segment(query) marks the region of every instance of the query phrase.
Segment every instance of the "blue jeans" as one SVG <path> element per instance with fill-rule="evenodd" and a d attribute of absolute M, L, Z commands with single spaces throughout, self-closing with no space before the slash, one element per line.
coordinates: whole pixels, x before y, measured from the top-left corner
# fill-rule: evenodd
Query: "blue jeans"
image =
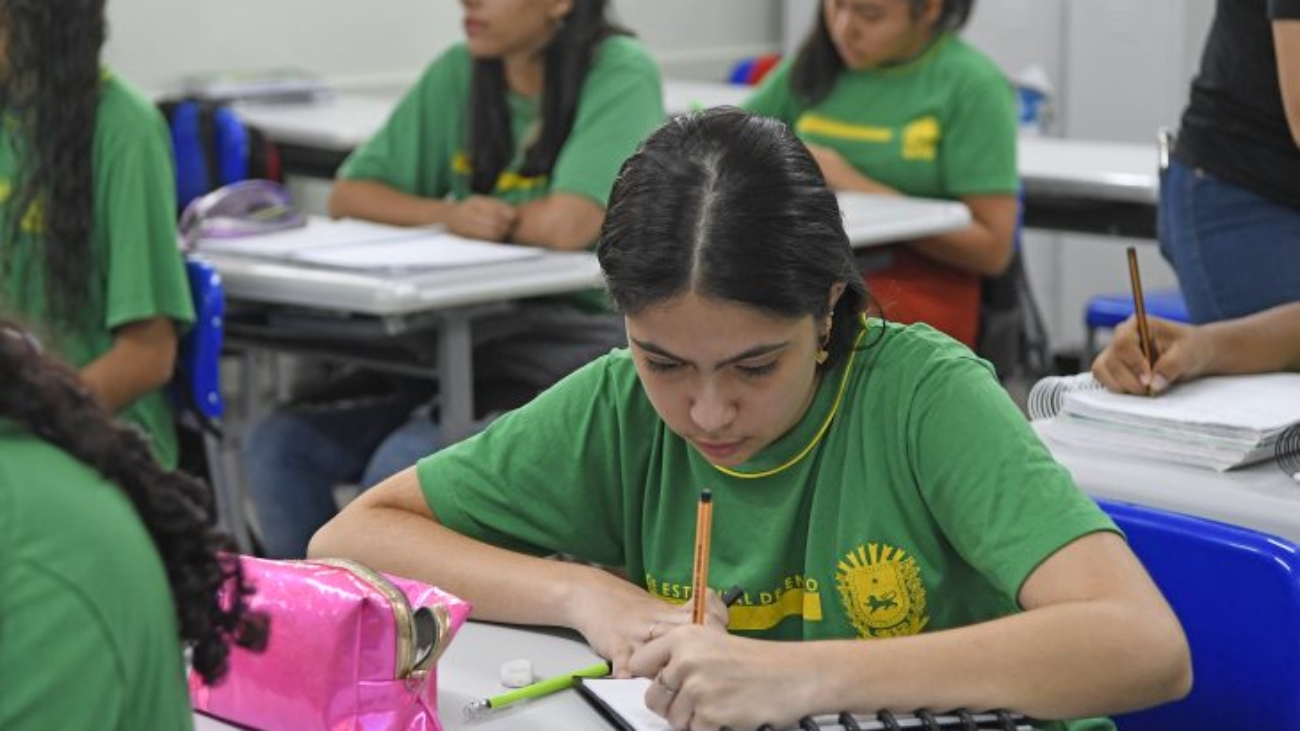
<path fill-rule="evenodd" d="M 1162 182 L 1159 221 L 1160 250 L 1176 271 L 1192 322 L 1203 323 L 1243 316 L 1300 299 L 1300 208 L 1287 206 L 1172 159 Z"/>
<path fill-rule="evenodd" d="M 381 396 L 352 399 L 317 405 L 296 405 L 280 409 L 254 424 L 244 440 L 243 456 L 246 482 L 257 513 L 264 551 L 270 558 L 302 558 L 312 535 L 338 512 L 332 488 L 345 482 L 370 487 L 440 447 L 436 426 L 424 410 L 413 412 L 420 404 L 407 390 Z"/>

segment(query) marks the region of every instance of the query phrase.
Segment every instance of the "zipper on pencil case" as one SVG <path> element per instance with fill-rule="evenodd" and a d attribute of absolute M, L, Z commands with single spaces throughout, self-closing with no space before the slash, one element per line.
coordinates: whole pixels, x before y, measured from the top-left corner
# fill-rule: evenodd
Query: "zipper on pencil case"
<path fill-rule="evenodd" d="M 447 608 L 440 604 L 429 607 L 413 608 L 404 592 L 382 574 L 360 563 L 346 559 L 318 559 L 304 562 L 346 571 L 381 593 L 388 601 L 397 635 L 396 659 L 394 677 L 401 680 L 420 681 L 427 675 L 443 652 L 450 633 L 451 619 Z"/>

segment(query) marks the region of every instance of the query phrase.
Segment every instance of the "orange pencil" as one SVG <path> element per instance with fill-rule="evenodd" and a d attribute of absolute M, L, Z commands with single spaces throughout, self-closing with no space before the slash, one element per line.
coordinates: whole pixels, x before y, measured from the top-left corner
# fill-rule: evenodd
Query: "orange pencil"
<path fill-rule="evenodd" d="M 711 491 L 706 489 L 701 492 L 698 505 L 692 590 L 692 623 L 701 625 L 705 622 L 708 588 L 708 579 L 712 516 L 712 498 Z"/>
<path fill-rule="evenodd" d="M 1156 357 L 1155 346 L 1152 340 L 1145 309 L 1137 257 L 1135 248 L 1130 246 L 1127 250 L 1127 256 L 1132 293 L 1140 347 L 1144 358 L 1150 370 L 1154 368 Z M 1147 385 L 1147 395 L 1152 395 L 1151 386 Z"/>

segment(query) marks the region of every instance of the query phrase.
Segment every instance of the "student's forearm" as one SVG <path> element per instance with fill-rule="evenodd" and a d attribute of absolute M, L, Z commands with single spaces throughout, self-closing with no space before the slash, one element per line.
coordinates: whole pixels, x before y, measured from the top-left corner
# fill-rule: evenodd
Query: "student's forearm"
<path fill-rule="evenodd" d="M 1058 605 L 973 626 L 905 638 L 792 644 L 786 652 L 793 653 L 794 665 L 816 680 L 802 690 L 811 696 L 810 708 L 831 712 L 850 706 L 850 711 L 867 712 L 882 707 L 901 712 L 917 708 L 983 710 L 1005 708 L 1044 719 L 1085 717 L 1147 706 L 1184 694 L 1190 679 L 1165 673 L 1165 668 L 1177 666 L 1162 655 L 1159 648 L 1178 644 L 1156 636 L 1123 605 L 1089 602 Z M 804 677 L 802 672 L 792 672 L 790 677 Z"/>
<path fill-rule="evenodd" d="M 501 622 L 572 627 L 570 604 L 579 593 L 572 588 L 586 581 L 616 580 L 591 566 L 531 557 L 483 544 L 407 511 L 391 508 L 369 508 L 362 511 L 346 511 L 322 528 L 312 539 L 307 553 L 311 557 L 345 556 L 379 570 L 424 581 L 472 601 L 475 618 Z"/>
<path fill-rule="evenodd" d="M 174 325 L 164 317 L 125 326 L 116 332 L 113 346 L 98 358 L 85 365 L 80 371 L 81 377 L 86 386 L 105 407 L 116 412 L 142 396 L 160 388 L 172 379 L 175 366 L 177 340 Z"/>
<path fill-rule="evenodd" d="M 1291 136 L 1296 146 L 1300 148 L 1300 20 L 1281 20 L 1273 22 L 1272 27 L 1280 89 L 1286 119 Z"/>
<path fill-rule="evenodd" d="M 1207 324 L 1202 326 L 1200 336 L 1210 339 L 1211 361 L 1204 374 L 1231 374 L 1286 371 L 1300 371 L 1300 301 L 1235 320 Z"/>
<path fill-rule="evenodd" d="M 995 276 L 1005 271 L 1011 260 L 1014 247 L 1007 241 L 1002 239 L 986 226 L 974 221 L 970 226 L 961 230 L 918 240 L 911 243 L 912 248 L 929 258 L 960 270 L 973 272 L 982 276 Z"/>
<path fill-rule="evenodd" d="M 377 181 L 339 179 L 335 184 L 329 198 L 329 213 L 333 218 L 349 217 L 401 226 L 419 226 L 445 223 L 454 205 L 445 200 L 409 195 Z"/>
<path fill-rule="evenodd" d="M 559 250 L 582 250 L 588 248 L 598 237 L 604 217 L 604 208 L 584 197 L 571 194 L 557 193 L 518 206 L 518 219 L 509 239 L 515 243 Z"/>

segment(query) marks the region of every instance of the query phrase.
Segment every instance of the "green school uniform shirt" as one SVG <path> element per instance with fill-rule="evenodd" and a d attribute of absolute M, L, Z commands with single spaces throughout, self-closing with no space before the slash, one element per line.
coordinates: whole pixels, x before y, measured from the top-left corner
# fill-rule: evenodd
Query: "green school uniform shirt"
<path fill-rule="evenodd" d="M 186 730 L 192 725 L 174 606 L 165 571 L 152 540 L 125 495 L 90 468 L 11 421 L 0 418 L 0 727 L 9 731 L 45 731 L 49 729 L 101 729 L 105 731 Z"/>
<path fill-rule="evenodd" d="M 768 478 L 744 479 L 724 475 L 663 423 L 639 383 L 630 354 L 625 349 L 596 360 L 518 410 L 504 415 L 480 435 L 420 460 L 417 470 L 424 496 L 440 521 L 459 532 L 505 548 L 536 554 L 562 552 L 620 568 L 649 591 L 675 603 L 690 600 L 696 507 L 700 489 L 711 488 L 714 502 L 710 580 L 714 587 L 742 586 L 746 593 L 730 611 L 730 629 L 740 635 L 779 640 L 896 637 L 968 625 L 1015 613 L 1022 584 L 1037 566 L 1061 547 L 1088 533 L 1117 529 L 1050 456 L 982 359 L 927 326 L 883 325 L 872 319 L 865 349 L 826 373 L 802 422 L 737 470 L 751 474 L 781 466 L 808 445 L 834 406 L 842 382 L 845 390 L 828 431 L 805 458 Z M 1109 720 L 1095 720 L 1048 728 L 1110 729 Z"/>
<path fill-rule="evenodd" d="M 181 331 L 195 319 L 182 256 L 177 247 L 175 181 L 169 134 L 160 113 L 151 102 L 116 76 L 106 72 L 102 83 L 93 142 L 93 193 L 91 233 L 92 275 L 86 317 L 70 327 L 52 327 L 47 321 L 47 297 L 41 262 L 43 220 L 30 209 L 17 242 L 0 239 L 0 311 L 34 325 L 45 347 L 80 369 L 112 348 L 114 328 L 160 315 L 172 319 Z M 152 448 L 162 466 L 174 467 L 178 458 L 174 417 L 165 388 L 138 398 L 119 412 L 118 417 L 141 428 L 152 440 Z M 13 192 L 19 154 L 12 136 L 13 118 L 5 113 L 6 133 L 0 141 L 0 232 L 7 236 L 9 211 L 4 205 Z"/>
<path fill-rule="evenodd" d="M 644 137 L 664 120 L 659 70 L 640 43 L 628 36 L 611 36 L 601 43 L 582 86 L 573 127 L 549 175 L 526 176 L 519 173 L 529 143 L 541 121 L 540 99 L 507 92 L 516 157 L 498 177 L 492 196 L 515 205 L 559 192 L 581 195 L 604 207 L 618 171 Z M 411 195 L 459 200 L 470 197 L 469 125 L 470 87 L 473 59 L 464 43 L 452 46 L 430 65 L 416 85 L 404 97 L 380 131 L 348 157 L 338 172 L 341 178 L 377 180 Z M 585 310 L 607 310 L 603 292 L 587 292 L 570 299 Z"/>
<path fill-rule="evenodd" d="M 792 56 L 771 72 L 743 106 L 756 114 L 774 117 L 789 124 L 801 139 L 837 150 L 856 170 L 909 196 L 953 199 L 968 195 L 1017 193 L 1019 184 L 1016 160 L 1016 112 L 1012 87 L 993 62 L 959 37 L 945 34 L 937 39 L 920 57 L 896 67 L 842 72 L 827 97 L 814 105 L 803 104 L 791 87 Z"/>

